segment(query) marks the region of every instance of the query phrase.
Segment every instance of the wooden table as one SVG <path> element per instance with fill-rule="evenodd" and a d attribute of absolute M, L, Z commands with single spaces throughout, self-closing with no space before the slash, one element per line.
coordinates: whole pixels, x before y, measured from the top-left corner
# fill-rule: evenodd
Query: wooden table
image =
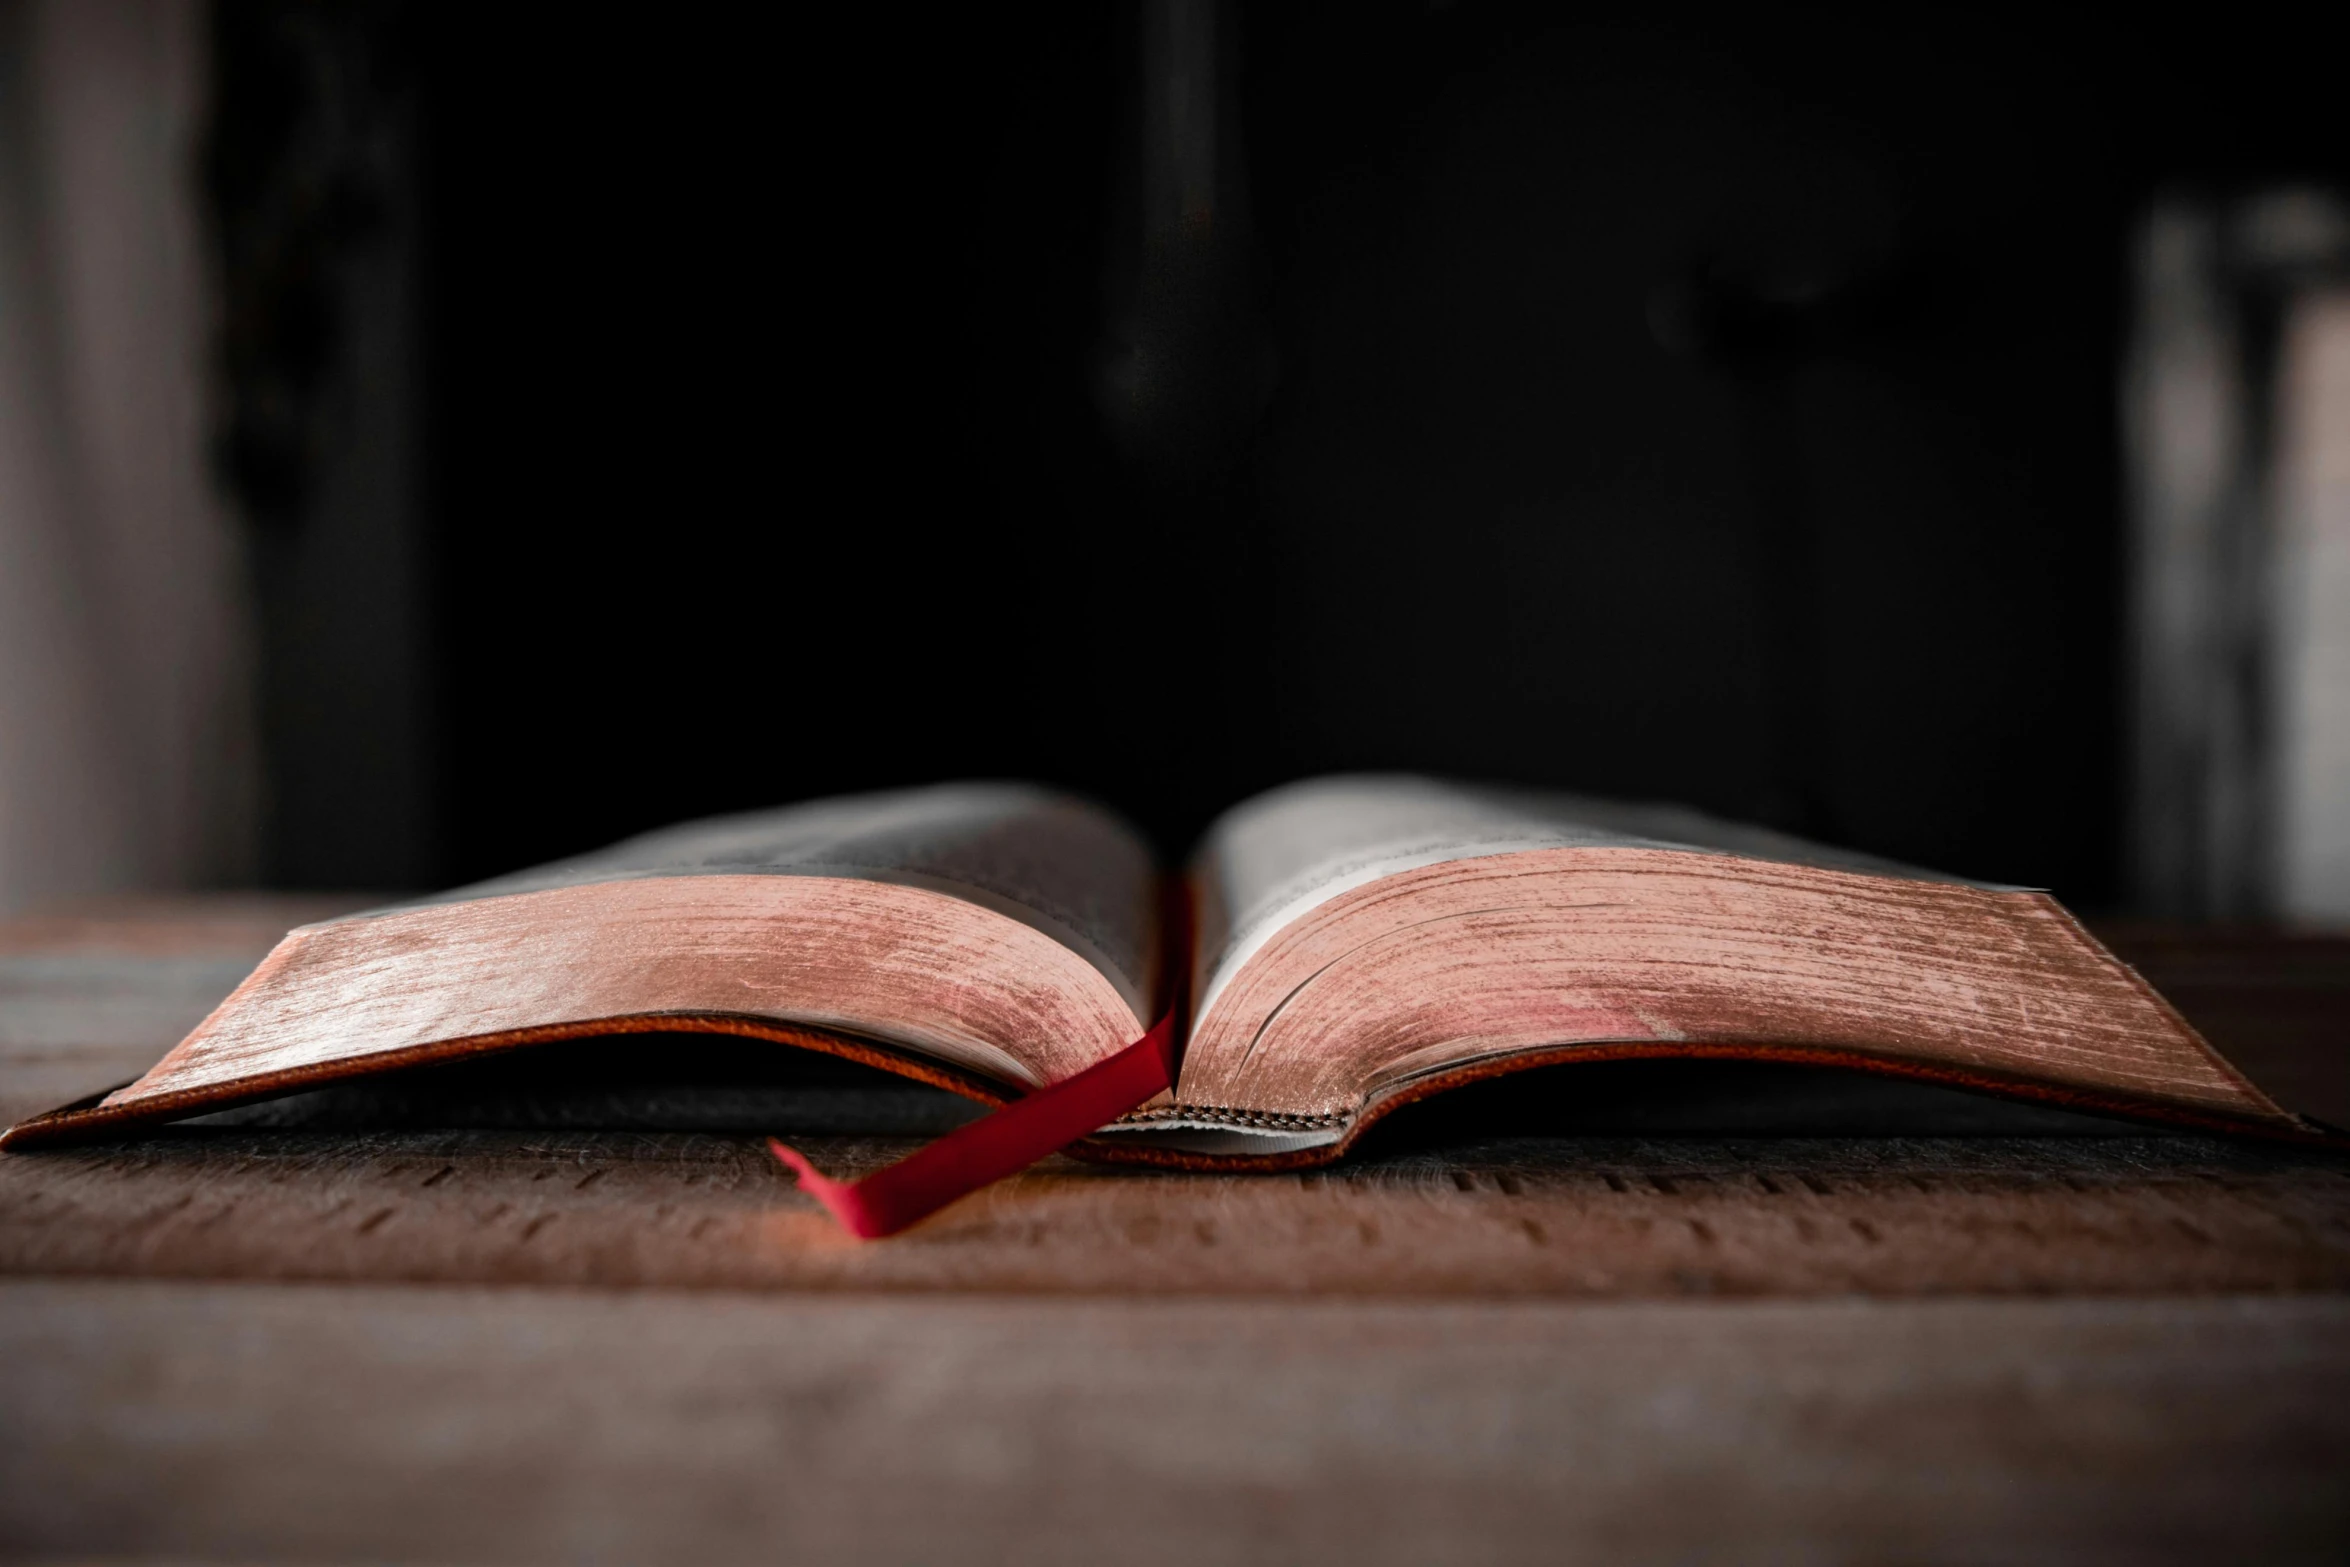
<path fill-rule="evenodd" d="M 880 1246 L 843 1239 L 748 1137 L 683 1134 L 216 1130 L 0 1161 L 0 1557 L 179 1560 L 1052 1561 L 2341 1560 L 2350 1554 L 2350 1161 L 2196 1137 L 1580 1137 L 1409 1145 L 1324 1175 L 1220 1178 L 1110 1171 L 1055 1160 Z M 228 989 L 283 927 L 320 907 L 220 897 L 0 924 L 0 1119 L 136 1074 Z M 2350 1104 L 2350 941 L 2134 931 L 2116 938 L 2226 1049 L 2311 1106 Z M 819 1153 L 842 1168 L 892 1158 L 902 1144 L 843 1138 Z"/>

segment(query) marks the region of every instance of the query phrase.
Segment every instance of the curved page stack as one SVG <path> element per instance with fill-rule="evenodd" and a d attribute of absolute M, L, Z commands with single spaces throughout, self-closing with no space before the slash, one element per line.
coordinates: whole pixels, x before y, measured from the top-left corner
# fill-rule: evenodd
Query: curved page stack
<path fill-rule="evenodd" d="M 1174 1086 L 1093 1134 L 1082 1150 L 1101 1157 L 1207 1168 L 1291 1168 L 1334 1160 L 1389 1110 L 1456 1085 L 1536 1066 L 1637 1057 L 1738 1057 L 1850 1068 L 2110 1115 L 2276 1137 L 2326 1136 L 2263 1094 L 2046 893 L 1931 874 L 1682 811 L 1398 777 L 1345 777 L 1291 784 L 1228 811 L 1171 889 L 1140 834 L 1097 806 L 1027 784 L 952 785 L 829 801 L 668 829 L 601 852 L 442 896 L 294 930 L 211 1016 L 135 1083 L 10 1129 L 10 1146 L 104 1134 L 426 1063 L 600 1035 L 737 1034 L 858 1060 L 989 1103 L 1006 1103 L 1118 1055 L 1170 1009 L 1184 1020 Z"/>

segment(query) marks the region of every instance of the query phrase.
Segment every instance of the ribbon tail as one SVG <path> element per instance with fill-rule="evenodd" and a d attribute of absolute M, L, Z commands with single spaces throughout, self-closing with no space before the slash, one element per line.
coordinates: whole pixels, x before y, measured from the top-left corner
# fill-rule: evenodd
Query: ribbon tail
<path fill-rule="evenodd" d="M 1172 1086 L 1174 1017 L 1172 1012 L 1135 1043 L 1079 1073 L 1030 1094 L 923 1147 L 903 1160 L 856 1181 L 838 1182 L 823 1175 L 800 1153 L 776 1138 L 768 1139 L 773 1155 L 797 1174 L 799 1188 L 815 1198 L 850 1232 L 866 1240 L 894 1234 L 961 1197 L 1028 1166 L 1105 1125 Z"/>

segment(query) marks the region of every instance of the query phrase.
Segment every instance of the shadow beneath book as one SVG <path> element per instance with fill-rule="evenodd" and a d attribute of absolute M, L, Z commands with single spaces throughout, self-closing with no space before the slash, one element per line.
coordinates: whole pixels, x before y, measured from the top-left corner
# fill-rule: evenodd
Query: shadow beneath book
<path fill-rule="evenodd" d="M 616 1035 L 561 1041 L 470 1059 L 379 1074 L 181 1121 L 178 1126 L 332 1131 L 393 1130 L 596 1130 L 932 1138 L 987 1113 L 984 1104 L 856 1062 L 764 1041 L 719 1035 L 680 1033 Z"/>
<path fill-rule="evenodd" d="M 1506 1137 L 1812 1137 L 2145 1136 L 2144 1125 L 1857 1071 L 1767 1062 L 1704 1060 L 1628 1060 L 1554 1065 L 1469 1084 L 1396 1111 L 1367 1132 L 1356 1150 L 1363 1158 L 1432 1150 Z"/>
<path fill-rule="evenodd" d="M 334 1131 L 504 1129 L 896 1137 L 939 1136 L 986 1113 L 979 1103 L 854 1062 L 762 1041 L 700 1034 L 640 1034 L 567 1041 L 360 1079 L 187 1120 L 182 1127 Z M 2143 1136 L 2143 1126 L 1865 1073 L 1761 1062 L 1642 1060 L 1557 1065 L 1472 1084 L 1398 1111 L 1367 1134 L 1359 1152 L 1368 1156 L 1434 1149 L 1498 1137 L 1659 1136 Z"/>

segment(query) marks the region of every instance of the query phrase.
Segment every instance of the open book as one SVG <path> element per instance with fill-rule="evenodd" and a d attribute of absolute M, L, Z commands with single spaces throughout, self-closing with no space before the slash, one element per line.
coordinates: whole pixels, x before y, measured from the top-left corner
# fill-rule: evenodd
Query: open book
<path fill-rule="evenodd" d="M 1392 777 L 1340 777 L 1286 786 L 1235 807 L 1214 825 L 1183 878 L 1163 878 L 1141 836 L 1099 807 L 1026 784 L 952 785 L 828 801 L 682 826 L 500 881 L 293 931 L 210 1017 L 134 1084 L 10 1129 L 11 1147 L 201 1114 L 362 1074 L 598 1034 L 724 1032 L 849 1058 L 990 1103 L 1028 1099 L 1115 1059 L 1157 1062 L 1093 1089 L 1085 1153 L 1195 1167 L 1288 1168 L 1334 1160 L 1389 1110 L 1456 1085 L 1536 1066 L 1640 1057 L 1735 1057 L 1845 1067 L 2144 1120 L 2285 1137 L 2326 1135 L 2264 1095 L 2046 894 L 1940 876 L 1673 809 Z"/>

